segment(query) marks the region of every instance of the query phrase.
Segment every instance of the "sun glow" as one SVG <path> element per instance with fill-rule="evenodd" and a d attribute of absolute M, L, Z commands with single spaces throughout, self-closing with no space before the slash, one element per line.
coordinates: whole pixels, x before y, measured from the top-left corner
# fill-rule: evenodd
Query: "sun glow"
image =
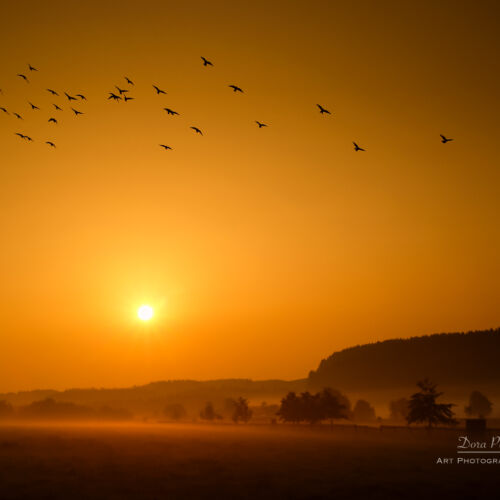
<path fill-rule="evenodd" d="M 139 318 L 143 321 L 149 321 L 153 316 L 154 312 L 152 307 L 148 305 L 141 305 L 138 310 L 137 313 Z"/>

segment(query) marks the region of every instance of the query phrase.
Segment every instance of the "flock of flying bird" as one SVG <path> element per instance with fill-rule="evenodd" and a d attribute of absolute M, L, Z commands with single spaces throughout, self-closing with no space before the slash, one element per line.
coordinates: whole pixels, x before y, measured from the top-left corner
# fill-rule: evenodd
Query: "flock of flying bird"
<path fill-rule="evenodd" d="M 121 100 L 127 102 L 135 98 L 128 95 L 130 88 L 123 89 L 116 85 L 115 86 L 116 91 L 109 92 L 108 100 L 112 100 L 117 101 Z M 65 96 L 69 102 L 74 101 L 79 102 L 86 101 L 86 97 L 80 93 L 73 96 L 64 91 Z M 321 115 L 329 115 L 332 113 L 320 104 L 316 104 Z M 33 142 L 32 137 L 16 131 L 15 135 L 29 142 Z M 236 85 L 232 84 L 227 86 L 232 89 L 234 93 L 244 93 L 243 89 Z M 156 85 L 151 85 L 158 96 L 167 93 Z M 201 55 L 203 66 L 213 66 L 212 62 Z M 162 108 L 171 116 L 179 115 L 179 113 L 169 108 Z M 441 134 L 440 133 L 441 141 L 444 144 L 454 140 Z M 269 126 L 267 124 L 256 120 L 255 122 L 259 129 Z M 189 127 L 197 134 L 203 135 L 202 130 L 195 126 Z M 82 115 L 85 113 L 70 106 L 75 116 Z M 355 142 L 353 142 L 355 152 L 362 151 L 366 151 Z M 59 97 L 59 93 L 52 89 L 48 88 L 46 90 L 53 96 Z M 125 76 L 124 78 L 128 86 L 134 86 L 134 82 L 129 78 Z M 29 105 L 32 111 L 40 110 L 39 107 L 28 101 Z M 18 77 L 29 83 L 28 77 L 22 73 L 18 73 Z M 48 123 L 58 124 L 58 120 L 54 117 L 49 117 Z M 28 68 L 29 72 L 38 72 L 38 70 L 29 63 Z M 56 146 L 54 142 L 48 140 L 44 142 L 50 147 L 55 148 Z M 173 150 L 171 146 L 163 144 L 158 145 L 166 150 Z M 18 119 L 23 120 L 22 116 L 16 112 L 12 112 L 13 116 Z M 0 107 L 0 111 L 10 115 L 10 112 L 4 107 Z M 62 108 L 56 104 L 52 104 L 56 111 L 62 111 Z"/>

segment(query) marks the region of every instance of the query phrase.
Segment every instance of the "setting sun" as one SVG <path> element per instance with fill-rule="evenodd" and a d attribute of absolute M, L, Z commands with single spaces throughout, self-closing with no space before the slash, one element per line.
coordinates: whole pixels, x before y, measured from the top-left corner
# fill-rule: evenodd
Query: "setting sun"
<path fill-rule="evenodd" d="M 152 307 L 148 305 L 143 305 L 141 306 L 140 306 L 137 312 L 138 316 L 142 321 L 146 321 L 150 320 L 153 316 L 154 311 Z"/>

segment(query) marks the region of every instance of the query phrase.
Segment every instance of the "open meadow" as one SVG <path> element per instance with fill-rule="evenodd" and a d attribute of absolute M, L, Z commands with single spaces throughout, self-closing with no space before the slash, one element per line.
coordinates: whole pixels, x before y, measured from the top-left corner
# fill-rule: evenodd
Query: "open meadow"
<path fill-rule="evenodd" d="M 307 426 L 287 426 L 139 424 L 107 425 L 54 425 L 4 425 L 0 427 L 0 496 L 1 500 L 22 499 L 121 499 L 276 498 L 302 499 L 339 498 L 387 499 L 396 498 L 487 498 L 494 493 L 500 470 L 498 465 L 437 465 L 437 457 L 457 457 L 456 446 L 461 430 L 385 429 L 341 426 L 316 428 Z"/>

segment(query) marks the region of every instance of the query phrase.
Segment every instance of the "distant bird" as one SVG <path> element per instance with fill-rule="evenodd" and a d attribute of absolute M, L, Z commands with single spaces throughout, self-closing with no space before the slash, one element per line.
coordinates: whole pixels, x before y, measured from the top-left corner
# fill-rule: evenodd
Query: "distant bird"
<path fill-rule="evenodd" d="M 203 65 L 206 66 L 213 66 L 213 63 L 205 58 L 206 57 L 201 56 L 202 62 L 203 60 Z"/>
<path fill-rule="evenodd" d="M 125 102 L 130 101 L 128 100 L 132 100 L 135 98 L 133 97 L 129 97 L 126 95 L 124 95 L 124 98 Z"/>
<path fill-rule="evenodd" d="M 243 90 L 237 86 L 235 85 L 229 85 L 230 89 L 231 87 L 235 93 L 238 92 L 244 93 L 243 92 Z"/>
<path fill-rule="evenodd" d="M 125 77 L 126 82 L 130 85 L 134 85 L 134 84 L 129 78 L 125 76 L 124 79 Z"/>
<path fill-rule="evenodd" d="M 22 78 L 27 82 L 29 83 L 29 81 L 27 77 L 23 74 L 18 74 L 16 75 Z"/>
<path fill-rule="evenodd" d="M 2 107 L 0 107 L 0 110 L 7 114 L 10 114 L 7 110 L 6 108 Z"/>
<path fill-rule="evenodd" d="M 160 144 L 159 146 L 164 148 L 166 150 L 172 150 L 172 147 L 166 145 Z"/>
<path fill-rule="evenodd" d="M 53 104 L 53 106 L 54 106 L 56 110 L 62 111 L 62 107 L 61 109 L 57 104 Z"/>
<path fill-rule="evenodd" d="M 37 69 L 29 64 L 28 67 L 29 65 L 29 70 L 32 71 L 38 71 Z"/>
<path fill-rule="evenodd" d="M 72 110 L 75 114 L 75 116 L 81 115 L 85 114 L 84 113 L 77 110 L 73 108 L 71 108 Z"/>
<path fill-rule="evenodd" d="M 166 92 L 158 88 L 157 86 L 153 85 L 153 87 L 156 91 L 158 95 L 161 94 L 166 94 Z"/>
<path fill-rule="evenodd" d="M 56 148 L 56 146 L 53 142 L 49 141 L 46 141 L 45 143 L 50 146 L 54 148 Z"/>
<path fill-rule="evenodd" d="M 30 137 L 26 135 L 19 133 L 15 133 L 16 136 L 17 134 L 20 138 L 25 139 L 29 141 L 33 141 L 34 140 Z"/>
<path fill-rule="evenodd" d="M 179 113 L 175 111 L 168 108 L 164 108 L 164 109 L 167 113 L 169 115 L 179 115 Z"/>
<path fill-rule="evenodd" d="M 13 113 L 15 117 L 22 120 L 23 119 L 22 116 L 17 113 Z"/>
<path fill-rule="evenodd" d="M 319 107 L 320 114 L 325 114 L 323 113 L 330 114 L 331 114 L 330 111 L 329 111 L 323 107 L 319 104 L 317 104 L 318 109 Z"/>
<path fill-rule="evenodd" d="M 49 124 L 51 122 L 56 124 L 58 123 L 56 119 L 52 117 L 48 120 Z"/>
<path fill-rule="evenodd" d="M 257 121 L 254 122 L 258 125 L 259 129 L 263 127 L 267 127 L 267 124 Z"/>
<path fill-rule="evenodd" d="M 453 139 L 451 138 L 446 138 L 444 135 L 440 134 L 441 140 L 442 143 L 445 144 L 448 142 L 453 141 Z"/>
<path fill-rule="evenodd" d="M 124 93 L 129 92 L 129 90 L 127 89 L 122 89 L 115 85 L 115 87 L 119 92 L 120 96 L 121 95 Z"/>
<path fill-rule="evenodd" d="M 198 128 L 193 126 L 189 127 L 194 130 L 197 134 L 203 135 L 202 131 Z"/>
<path fill-rule="evenodd" d="M 77 98 L 78 97 L 82 100 L 86 100 L 86 97 L 82 94 L 76 94 Z"/>
<path fill-rule="evenodd" d="M 30 102 L 29 101 L 30 107 L 31 105 L 32 110 L 39 110 L 40 108 L 36 106 Z"/>
<path fill-rule="evenodd" d="M 355 152 L 360 151 L 364 151 L 366 150 L 362 148 L 358 146 L 359 145 L 355 142 L 353 142 Z"/>
<path fill-rule="evenodd" d="M 69 101 L 73 100 L 77 101 L 77 98 L 72 96 L 65 92 L 64 93 L 66 97 L 67 97 Z"/>
<path fill-rule="evenodd" d="M 121 99 L 121 97 L 111 92 L 108 94 L 110 94 L 108 98 L 109 99 L 107 100 L 112 99 L 116 101 Z"/>
<path fill-rule="evenodd" d="M 46 89 L 47 91 L 53 95 L 58 96 L 60 95 L 55 91 L 51 89 Z"/>

